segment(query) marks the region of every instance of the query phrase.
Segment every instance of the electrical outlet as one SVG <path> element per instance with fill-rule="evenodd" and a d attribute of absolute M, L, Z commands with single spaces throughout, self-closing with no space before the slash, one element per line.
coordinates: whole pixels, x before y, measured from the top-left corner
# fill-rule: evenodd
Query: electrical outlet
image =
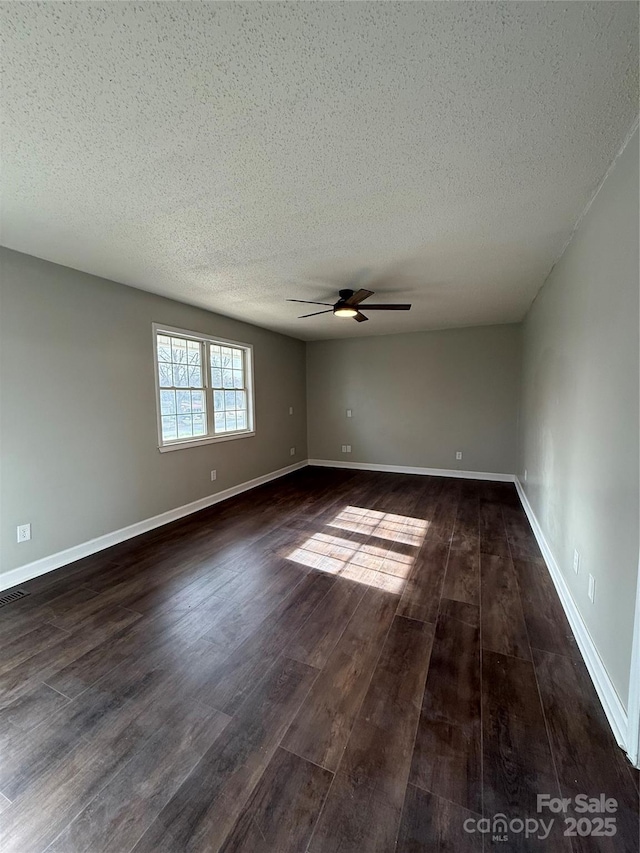
<path fill-rule="evenodd" d="M 346 409 L 346 416 L 347 418 L 351 418 L 352 416 L 352 409 Z"/>
<path fill-rule="evenodd" d="M 573 569 L 576 574 L 580 573 L 579 572 L 580 564 L 580 556 L 578 551 L 574 549 L 573 562 Z"/>
<path fill-rule="evenodd" d="M 217 470 L 213 469 L 215 470 L 211 470 L 210 475 L 210 477 L 211 481 L 215 481 L 217 478 Z"/>
<path fill-rule="evenodd" d="M 293 407 L 289 407 L 289 415 L 293 415 L 294 413 L 294 409 Z"/>
<path fill-rule="evenodd" d="M 588 596 L 592 603 L 595 603 L 595 580 L 594 576 L 590 574 L 588 584 Z"/>
<path fill-rule="evenodd" d="M 341 449 L 342 453 L 351 453 L 351 445 L 342 445 Z"/>
<path fill-rule="evenodd" d="M 346 451 L 347 453 L 351 453 L 351 445 L 346 445 Z"/>
<path fill-rule="evenodd" d="M 20 543 L 28 541 L 31 539 L 31 526 L 29 522 L 28 524 L 18 525 L 17 528 L 17 542 Z"/>
<path fill-rule="evenodd" d="M 295 452 L 295 447 L 291 447 L 290 450 L 290 456 L 294 456 L 296 451 Z"/>
<path fill-rule="evenodd" d="M 461 460 L 463 459 L 463 455 L 462 451 L 457 451 L 456 454 L 456 460 Z"/>

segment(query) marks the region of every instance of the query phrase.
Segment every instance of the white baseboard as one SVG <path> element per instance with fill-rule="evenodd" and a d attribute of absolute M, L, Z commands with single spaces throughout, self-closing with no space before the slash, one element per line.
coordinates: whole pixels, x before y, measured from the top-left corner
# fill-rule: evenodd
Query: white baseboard
<path fill-rule="evenodd" d="M 628 732 L 626 748 L 629 759 L 634 766 L 640 769 L 640 562 L 639 560 L 638 576 L 636 592 L 636 603 L 630 677 L 629 699 L 628 706 Z"/>
<path fill-rule="evenodd" d="M 516 489 L 541 551 L 573 633 L 615 738 L 621 748 L 626 749 L 628 737 L 628 715 L 613 684 L 591 636 L 573 598 L 520 482 L 517 476 L 515 480 Z"/>
<path fill-rule="evenodd" d="M 364 463 L 315 459 L 308 459 L 308 465 L 313 466 L 330 467 L 383 472 L 411 474 L 469 479 L 473 479 L 502 482 L 514 482 L 516 478 L 514 474 L 507 474 L 448 469 L 402 466 L 373 463 Z"/>
<path fill-rule="evenodd" d="M 80 544 L 0 574 L 0 591 L 20 584 L 126 540 L 184 517 L 307 466 L 307 460 L 277 470 L 168 511 L 90 540 Z"/>

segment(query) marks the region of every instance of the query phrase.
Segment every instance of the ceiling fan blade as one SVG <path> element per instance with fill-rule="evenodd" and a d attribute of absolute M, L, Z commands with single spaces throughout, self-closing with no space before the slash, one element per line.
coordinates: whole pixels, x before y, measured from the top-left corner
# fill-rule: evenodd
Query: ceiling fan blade
<path fill-rule="evenodd" d="M 331 306 L 334 304 L 332 303 L 328 303 L 315 301 L 311 301 L 295 299 L 287 299 L 286 301 L 301 303 L 309 304 L 324 305 Z"/>
<path fill-rule="evenodd" d="M 373 295 L 373 292 L 365 289 L 361 289 L 356 292 L 350 297 L 346 300 L 346 304 L 350 306 L 355 306 L 359 304 L 359 303 Z"/>
<path fill-rule="evenodd" d="M 410 310 L 412 304 L 368 304 L 364 307 L 367 311 L 372 310 Z"/>
<path fill-rule="evenodd" d="M 363 322 L 368 320 L 369 318 L 362 314 L 361 312 L 357 312 L 354 316 L 354 319 L 358 322 Z"/>
<path fill-rule="evenodd" d="M 334 310 L 332 308 L 326 310 L 312 313 L 311 314 L 303 315 L 299 316 L 298 319 L 300 319 L 320 315 L 318 314 L 330 313 Z"/>

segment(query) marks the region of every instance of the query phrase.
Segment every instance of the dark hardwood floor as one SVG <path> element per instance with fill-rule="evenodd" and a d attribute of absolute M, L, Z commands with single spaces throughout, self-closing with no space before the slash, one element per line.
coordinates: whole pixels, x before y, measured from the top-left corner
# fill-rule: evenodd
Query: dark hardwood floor
<path fill-rule="evenodd" d="M 637 775 L 615 743 L 512 484 L 309 468 L 22 585 L 29 595 L 0 610 L 0 849 L 5 853 L 239 853 L 430 853 L 434 851 L 639 851 Z M 618 801 L 615 836 L 564 835 L 563 815 L 537 812 L 537 794 L 566 797 L 603 794 Z M 505 840 L 479 830 L 499 812 L 515 823 Z M 556 818 L 546 838 L 519 830 L 521 821 Z"/>

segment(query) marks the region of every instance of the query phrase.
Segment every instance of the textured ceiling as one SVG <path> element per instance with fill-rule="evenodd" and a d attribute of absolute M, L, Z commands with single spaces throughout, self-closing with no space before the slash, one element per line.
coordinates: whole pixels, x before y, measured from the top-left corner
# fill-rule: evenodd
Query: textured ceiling
<path fill-rule="evenodd" d="M 567 240 L 576 221 L 634 121 L 638 108 L 638 6 L 635 2 L 357 3 L 52 3 L 1 3 L 3 63 L 3 245 L 307 339 L 520 321 Z M 286 297 L 333 301 L 338 288 L 363 269 L 362 285 L 376 291 L 375 301 L 412 301 L 410 314 L 373 314 L 366 325 L 327 316 L 298 321 L 299 307 L 283 302 Z"/>

